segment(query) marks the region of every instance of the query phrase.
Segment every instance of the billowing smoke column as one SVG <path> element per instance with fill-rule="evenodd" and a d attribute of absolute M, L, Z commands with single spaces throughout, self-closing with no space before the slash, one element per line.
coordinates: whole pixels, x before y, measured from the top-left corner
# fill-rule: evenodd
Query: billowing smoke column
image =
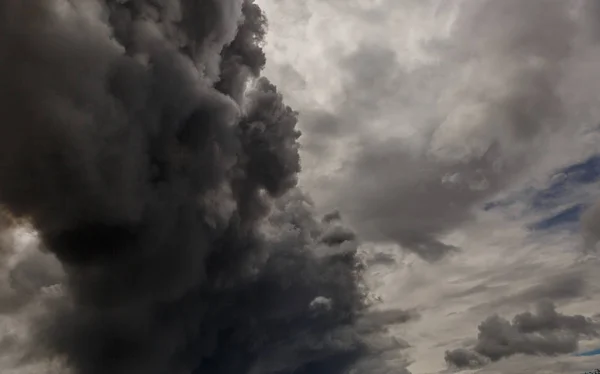
<path fill-rule="evenodd" d="M 385 370 L 381 365 L 361 358 L 374 347 L 366 343 L 381 330 L 375 323 L 364 323 L 366 299 L 361 283 L 354 236 L 342 227 L 338 217 L 321 222 L 313 218 L 308 201 L 294 188 L 299 170 L 297 114 L 284 104 L 275 87 L 259 75 L 266 59 L 260 47 L 266 20 L 253 0 L 0 0 L 0 203 L 15 217 L 27 219 L 40 235 L 42 245 L 60 260 L 66 272 L 66 301 L 52 305 L 50 316 L 39 322 L 35 353 L 61 356 L 76 374 L 283 373 L 342 373 L 352 366 L 373 373 Z"/>

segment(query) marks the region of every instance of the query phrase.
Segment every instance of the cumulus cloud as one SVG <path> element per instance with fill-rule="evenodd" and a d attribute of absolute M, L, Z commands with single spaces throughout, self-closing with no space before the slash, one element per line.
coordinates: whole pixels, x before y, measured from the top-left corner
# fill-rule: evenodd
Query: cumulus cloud
<path fill-rule="evenodd" d="M 29 339 L 19 340 L 24 358 L 2 361 L 3 373 L 47 361 L 46 371 L 69 370 L 77 374 L 112 373 L 302 373 L 387 372 L 391 353 L 400 361 L 404 345 L 386 335 L 386 324 L 404 323 L 411 318 L 402 312 L 369 314 L 369 294 L 363 284 L 356 237 L 338 217 L 318 220 L 309 199 L 296 188 L 300 163 L 296 112 L 286 105 L 276 86 L 260 75 L 266 60 L 261 47 L 267 24 L 261 9 L 251 0 L 203 1 L 130 1 L 5 0 L 0 2 L 0 101 L 0 203 L 14 216 L 31 224 L 47 254 L 27 256 L 9 270 L 11 292 L 21 295 L 48 292 L 59 279 L 61 291 L 35 305 L 39 313 L 27 323 Z M 8 268 L 4 242 L 0 248 L 3 270 Z M 58 276 L 49 270 L 56 265 Z"/>
<path fill-rule="evenodd" d="M 446 352 L 445 359 L 450 366 L 462 369 L 482 366 L 491 361 L 494 362 L 518 354 L 530 355 L 551 356 L 575 352 L 578 348 L 579 339 L 597 337 L 600 333 L 600 325 L 592 319 L 579 315 L 565 315 L 557 312 L 553 303 L 548 301 L 539 302 L 536 308 L 536 313 L 526 312 L 515 315 L 511 322 L 497 315 L 492 316 L 483 321 L 478 327 L 479 331 L 476 344 L 471 351 L 461 348 Z"/>
<path fill-rule="evenodd" d="M 471 369 L 478 368 L 485 365 L 489 362 L 488 358 L 476 352 L 463 348 L 459 348 L 454 350 L 445 352 L 445 360 L 449 366 L 459 369 Z"/>

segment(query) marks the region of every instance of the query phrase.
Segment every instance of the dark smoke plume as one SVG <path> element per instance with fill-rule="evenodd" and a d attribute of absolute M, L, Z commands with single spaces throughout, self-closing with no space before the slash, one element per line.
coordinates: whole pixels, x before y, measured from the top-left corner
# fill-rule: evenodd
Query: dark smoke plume
<path fill-rule="evenodd" d="M 266 59 L 260 47 L 267 23 L 260 9 L 250 0 L 0 0 L 0 203 L 15 217 L 26 219 L 38 232 L 42 245 L 59 259 L 65 269 L 64 297 L 48 306 L 50 313 L 38 322 L 35 348 L 29 358 L 44 355 L 61 357 L 76 374 L 285 373 L 305 374 L 357 372 L 386 373 L 386 364 L 372 357 L 403 344 L 382 344 L 383 327 L 369 317 L 354 235 L 331 217 L 321 221 L 314 218 L 308 200 L 294 188 L 299 170 L 297 113 L 284 104 L 275 86 L 259 76 Z"/>

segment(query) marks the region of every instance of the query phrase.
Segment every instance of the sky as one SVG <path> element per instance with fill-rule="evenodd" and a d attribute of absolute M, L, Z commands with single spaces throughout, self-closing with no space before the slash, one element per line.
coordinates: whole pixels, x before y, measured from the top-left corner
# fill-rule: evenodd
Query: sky
<path fill-rule="evenodd" d="M 394 332 L 411 346 L 403 350 L 413 374 L 439 373 L 454 369 L 444 360 L 444 352 L 460 348 L 471 350 L 477 345 L 478 326 L 495 313 L 509 320 L 519 313 L 535 310 L 537 303 L 550 300 L 562 314 L 598 317 L 598 260 L 590 215 L 598 198 L 600 172 L 597 89 L 600 82 L 596 69 L 598 16 L 592 4 L 581 1 L 358 1 L 278 1 L 260 1 L 270 21 L 265 50 L 269 58 L 266 70 L 301 114 L 303 173 L 300 181 L 319 206 L 338 206 L 365 240 L 362 248 L 372 259 L 368 278 L 382 301 L 379 307 L 417 310 L 421 318 L 393 328 Z M 515 354 L 487 366 L 466 371 L 486 373 L 563 372 L 572 365 L 583 371 L 600 366 L 600 359 L 581 362 L 571 354 L 600 347 L 600 340 L 594 335 L 580 338 L 576 349 L 550 355 Z"/>
<path fill-rule="evenodd" d="M 203 0 L 0 0 L 0 199 L 0 372 L 8 374 L 443 374 L 583 373 L 600 367 L 600 67 L 600 4 L 593 0 Z"/>

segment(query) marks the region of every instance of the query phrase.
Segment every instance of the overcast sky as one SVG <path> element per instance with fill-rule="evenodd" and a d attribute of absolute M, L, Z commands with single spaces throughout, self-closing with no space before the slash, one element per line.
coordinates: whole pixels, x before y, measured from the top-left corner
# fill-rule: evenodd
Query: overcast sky
<path fill-rule="evenodd" d="M 552 302 L 560 314 L 592 317 L 599 312 L 600 277 L 595 246 L 598 221 L 593 209 L 600 179 L 599 140 L 600 107 L 599 36 L 600 17 L 595 2 L 539 0 L 525 1 L 425 0 L 380 1 L 260 0 L 270 20 L 266 49 L 268 60 L 266 73 L 277 83 L 301 114 L 303 171 L 300 180 L 320 208 L 338 208 L 364 239 L 363 249 L 370 259 L 369 279 L 381 300 L 380 308 L 417 309 L 420 318 L 394 328 L 394 334 L 411 345 L 402 351 L 413 374 L 437 373 L 449 369 L 444 352 L 461 349 L 476 355 L 471 367 L 460 368 L 485 373 L 574 372 L 595 368 L 599 360 L 570 357 L 575 353 L 600 347 L 600 341 L 592 334 L 573 338 L 578 344 L 556 351 L 545 346 L 560 342 L 532 342 L 536 339 L 555 339 L 547 334 L 510 332 L 511 339 L 519 340 L 512 353 L 488 365 L 491 358 L 474 351 L 486 344 L 477 327 L 496 313 L 510 323 L 515 315 L 530 311 L 535 315 L 538 302 Z M 550 350 L 529 352 L 518 344 L 532 346 L 539 343 Z"/>

